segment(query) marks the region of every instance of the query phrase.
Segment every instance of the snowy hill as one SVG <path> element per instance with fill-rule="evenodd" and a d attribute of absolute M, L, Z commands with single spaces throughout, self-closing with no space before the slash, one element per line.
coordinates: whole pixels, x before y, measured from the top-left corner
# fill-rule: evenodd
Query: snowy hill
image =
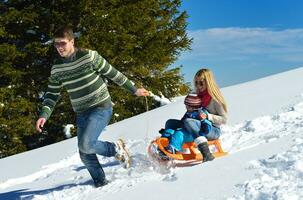
<path fill-rule="evenodd" d="M 112 158 L 99 157 L 110 183 L 102 188 L 94 188 L 88 173 L 80 161 L 77 151 L 76 138 L 71 139 L 52 145 L 10 157 L 0 160 L 0 199 L 100 199 L 112 200 L 123 199 L 141 200 L 156 199 L 162 200 L 175 199 L 303 199 L 303 80 L 303 68 L 294 70 L 257 80 L 225 88 L 222 90 L 229 106 L 229 123 L 222 128 L 223 133 L 221 137 L 222 145 L 229 155 L 204 164 L 190 167 L 172 169 L 168 171 L 162 171 L 153 168 L 151 163 L 146 154 L 146 147 L 153 138 L 157 136 L 157 132 L 169 118 L 180 118 L 184 112 L 183 97 L 177 98 L 175 102 L 170 104 L 109 126 L 101 136 L 104 139 L 111 141 L 121 137 L 126 139 L 130 150 L 134 157 L 134 166 L 129 170 L 124 169 Z"/>

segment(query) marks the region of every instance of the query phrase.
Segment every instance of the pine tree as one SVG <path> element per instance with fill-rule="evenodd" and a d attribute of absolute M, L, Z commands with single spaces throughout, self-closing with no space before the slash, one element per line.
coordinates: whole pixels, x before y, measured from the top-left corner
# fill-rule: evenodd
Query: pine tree
<path fill-rule="evenodd" d="M 186 33 L 186 20 L 187 16 L 186 12 L 180 12 L 179 8 L 181 4 L 181 0 L 106 0 L 100 1 L 86 0 L 83 6 L 82 15 L 79 26 L 79 32 L 81 32 L 78 45 L 90 48 L 95 49 L 114 66 L 124 73 L 135 82 L 151 91 L 155 94 L 162 94 L 169 98 L 187 93 L 189 88 L 180 72 L 180 67 L 168 68 L 177 58 L 181 51 L 188 50 L 191 42 Z M 142 112 L 145 108 L 145 101 L 140 101 L 130 96 L 127 92 L 117 89 L 115 85 L 110 84 L 110 88 L 113 100 L 116 104 L 116 108 L 120 108 L 118 120 Z"/>
<path fill-rule="evenodd" d="M 30 0 L 24 1 L 9 0 L 0 2 L 0 137 L 0 158 L 6 156 L 62 140 L 64 137 L 62 125 L 75 122 L 75 115 L 72 110 L 66 92 L 62 92 L 62 97 L 44 129 L 44 134 L 38 134 L 34 128 L 42 95 L 46 88 L 51 66 L 56 53 L 52 45 L 52 34 L 57 27 L 63 25 L 72 25 L 78 36 L 76 44 L 80 47 L 95 49 L 114 66 L 135 82 L 156 94 L 162 93 L 169 98 L 187 93 L 189 87 L 184 81 L 179 67 L 168 68 L 176 59 L 181 52 L 189 49 L 191 41 L 186 34 L 186 13 L 179 11 L 181 0 L 104 0 L 100 1 L 86 0 L 46 0 L 40 1 Z M 145 99 L 134 97 L 109 81 L 109 88 L 115 106 L 113 111 L 118 114 L 113 117 L 113 122 L 126 118 L 145 111 Z M 150 106 L 155 103 L 148 99 Z"/>
<path fill-rule="evenodd" d="M 72 20 L 74 18 L 72 9 L 75 1 L 56 1 L 57 5 L 52 1 L 19 1 L 9 0 L 0 2 L 0 85 L 0 158 L 65 139 L 64 138 L 62 125 L 65 123 L 71 123 L 73 118 L 73 113 L 68 105 L 68 98 L 64 94 L 58 110 L 54 114 L 52 120 L 49 121 L 44 134 L 37 134 L 34 127 L 35 122 L 37 118 L 39 98 L 41 91 L 45 90 L 54 51 L 50 42 L 51 34 L 58 23 L 64 23 L 65 19 L 69 20 L 72 23 L 77 24 L 77 22 Z M 64 17 L 64 11 L 68 8 L 69 17 Z"/>
<path fill-rule="evenodd" d="M 28 133 L 33 131 L 32 125 L 30 122 L 34 115 L 32 115 L 35 111 L 32 101 L 26 98 L 27 90 L 23 85 L 24 77 L 26 68 L 23 64 L 27 58 L 25 49 L 18 49 L 17 44 L 21 44 L 23 42 L 19 38 L 20 34 L 14 34 L 18 32 L 18 27 L 13 28 L 15 24 L 22 24 L 23 22 L 21 18 L 22 13 L 8 7 L 2 2 L 0 8 L 0 12 L 5 14 L 0 16 L 0 61 L 0 106 L 0 114 L 1 112 L 0 121 L 0 158 L 9 155 L 26 150 L 26 147 L 21 139 L 29 134 Z M 23 23 L 27 23 L 30 18 L 26 16 L 23 16 L 27 19 Z M 16 23 L 11 23 L 13 21 Z"/>

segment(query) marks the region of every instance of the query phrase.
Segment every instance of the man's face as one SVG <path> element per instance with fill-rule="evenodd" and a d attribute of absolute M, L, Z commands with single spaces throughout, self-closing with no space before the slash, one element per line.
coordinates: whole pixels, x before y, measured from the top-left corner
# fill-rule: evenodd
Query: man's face
<path fill-rule="evenodd" d="M 71 39 L 71 40 L 67 38 L 55 38 L 54 41 L 54 45 L 56 49 L 61 57 L 69 57 L 74 51 L 74 39 Z"/>

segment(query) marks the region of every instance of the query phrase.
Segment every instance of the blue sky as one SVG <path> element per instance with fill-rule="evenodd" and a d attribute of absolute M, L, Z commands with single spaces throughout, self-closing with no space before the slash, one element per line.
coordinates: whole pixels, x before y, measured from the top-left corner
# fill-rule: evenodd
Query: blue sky
<path fill-rule="evenodd" d="M 182 71 L 186 81 L 191 82 L 195 72 L 203 66 L 212 69 L 215 75 L 218 84 L 222 87 L 255 79 L 299 67 L 303 67 L 303 1 L 299 0 L 193 0 L 183 0 L 181 10 L 186 10 L 189 16 L 187 29 L 189 37 L 193 37 L 192 51 L 182 53 L 179 59 L 172 66 L 183 65 Z"/>

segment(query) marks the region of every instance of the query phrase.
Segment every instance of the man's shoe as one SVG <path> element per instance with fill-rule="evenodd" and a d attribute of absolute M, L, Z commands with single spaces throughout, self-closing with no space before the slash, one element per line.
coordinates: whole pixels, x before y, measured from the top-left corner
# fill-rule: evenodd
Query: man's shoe
<path fill-rule="evenodd" d="M 122 164 L 124 168 L 130 168 L 131 166 L 131 158 L 129 153 L 125 146 L 125 144 L 123 140 L 122 139 L 118 139 L 118 140 L 119 141 L 115 142 L 116 148 L 116 153 L 115 158 Z"/>
<path fill-rule="evenodd" d="M 105 179 L 101 182 L 94 182 L 94 184 L 96 188 L 104 186 L 108 184 L 110 182 L 106 179 Z"/>

